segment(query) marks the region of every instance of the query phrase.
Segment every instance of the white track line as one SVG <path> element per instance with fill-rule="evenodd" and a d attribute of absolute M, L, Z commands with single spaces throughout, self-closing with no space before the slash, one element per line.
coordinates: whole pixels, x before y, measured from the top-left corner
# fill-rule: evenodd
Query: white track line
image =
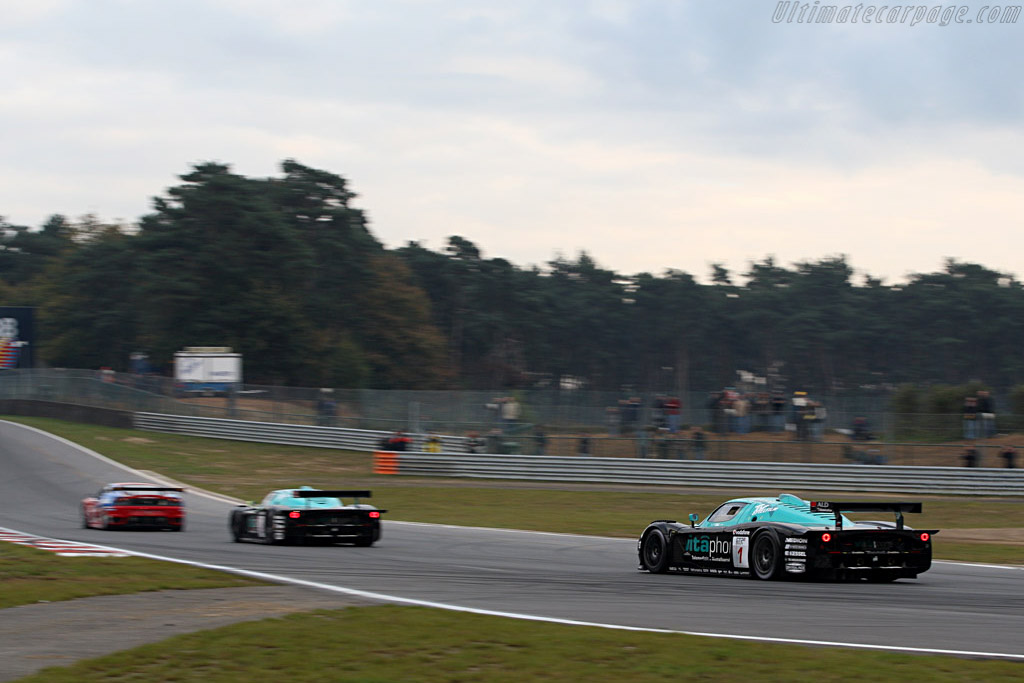
<path fill-rule="evenodd" d="M 422 600 L 350 588 L 223 565 L 217 565 L 107 546 L 97 546 L 107 550 L 124 552 L 134 556 L 225 572 L 273 582 L 290 584 L 373 600 L 459 612 L 573 626 L 584 626 L 625 631 L 676 634 L 724 639 L 802 645 L 825 646 L 869 650 L 879 650 L 920 654 L 994 658 L 1024 661 L 1024 654 L 883 645 L 717 633 L 642 627 L 567 619 L 462 606 L 446 603 Z"/>

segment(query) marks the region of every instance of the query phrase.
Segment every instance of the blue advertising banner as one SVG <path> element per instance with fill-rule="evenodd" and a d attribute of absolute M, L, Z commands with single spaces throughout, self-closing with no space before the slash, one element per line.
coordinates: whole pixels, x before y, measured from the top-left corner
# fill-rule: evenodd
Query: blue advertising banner
<path fill-rule="evenodd" d="M 0 307 L 0 369 L 25 368 L 34 368 L 34 307 Z"/>

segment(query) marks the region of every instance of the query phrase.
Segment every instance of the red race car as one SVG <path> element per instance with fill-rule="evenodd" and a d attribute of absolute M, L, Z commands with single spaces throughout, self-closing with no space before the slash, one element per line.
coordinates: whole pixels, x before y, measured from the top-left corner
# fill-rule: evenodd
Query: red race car
<path fill-rule="evenodd" d="M 96 494 L 82 500 L 82 520 L 84 528 L 116 529 L 138 528 L 143 529 L 168 529 L 172 531 L 183 531 L 185 526 L 185 512 L 181 494 L 185 489 L 144 483 L 113 483 L 105 486 Z"/>

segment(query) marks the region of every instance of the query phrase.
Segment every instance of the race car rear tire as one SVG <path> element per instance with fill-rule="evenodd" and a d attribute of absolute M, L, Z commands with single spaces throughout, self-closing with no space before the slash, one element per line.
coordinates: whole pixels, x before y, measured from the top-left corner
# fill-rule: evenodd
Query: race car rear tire
<path fill-rule="evenodd" d="M 91 528 L 88 521 L 88 517 L 85 511 L 83 509 L 82 514 L 82 528 L 87 529 Z"/>
<path fill-rule="evenodd" d="M 774 533 L 767 531 L 760 534 L 754 539 L 750 553 L 753 573 L 758 579 L 765 580 L 777 579 L 781 572 L 781 557 L 779 541 Z"/>
<path fill-rule="evenodd" d="M 379 540 L 381 533 L 380 529 L 378 528 L 373 530 L 369 536 L 361 537 L 357 538 L 354 542 L 354 545 L 358 547 L 369 547 Z"/>
<path fill-rule="evenodd" d="M 669 562 L 668 544 L 662 531 L 658 529 L 653 529 L 644 538 L 641 550 L 641 561 L 645 569 L 651 573 L 664 573 L 668 570 Z"/>

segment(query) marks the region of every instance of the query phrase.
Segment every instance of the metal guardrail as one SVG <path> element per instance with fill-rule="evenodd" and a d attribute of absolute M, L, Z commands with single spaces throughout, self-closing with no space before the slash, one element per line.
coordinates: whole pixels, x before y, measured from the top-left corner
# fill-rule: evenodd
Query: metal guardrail
<path fill-rule="evenodd" d="M 404 453 L 378 452 L 381 441 L 394 432 L 143 413 L 134 413 L 134 425 L 137 429 L 235 440 L 376 452 L 374 469 L 381 474 L 446 477 L 710 487 L 912 493 L 936 493 L 1005 496 L 1024 496 L 1024 470 L 1010 469 L 923 466 L 731 461 L 708 461 L 576 456 L 572 457 L 512 455 L 468 454 L 465 437 L 442 436 L 442 453 Z M 411 450 L 422 450 L 426 434 L 407 434 L 412 439 Z"/>
<path fill-rule="evenodd" d="M 395 432 L 380 430 L 369 430 L 235 420 L 149 413 L 134 413 L 133 424 L 136 429 L 181 434 L 204 437 L 256 442 L 365 451 L 376 451 L 384 439 L 391 436 Z M 448 452 L 466 451 L 467 438 L 439 434 L 442 450 Z M 423 450 L 428 435 L 407 433 L 412 449 Z"/>
<path fill-rule="evenodd" d="M 375 471 L 380 474 L 475 478 L 713 487 L 909 493 L 933 493 L 1008 496 L 1024 496 L 1024 470 L 974 468 L 792 463 L 675 461 L 617 458 L 471 455 L 452 453 L 384 453 L 375 454 Z"/>

